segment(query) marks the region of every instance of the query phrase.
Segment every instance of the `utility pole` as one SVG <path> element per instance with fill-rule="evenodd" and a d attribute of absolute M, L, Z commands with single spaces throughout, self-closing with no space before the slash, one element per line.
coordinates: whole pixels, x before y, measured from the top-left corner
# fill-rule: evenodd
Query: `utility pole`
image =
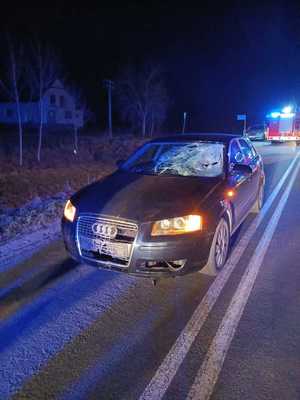
<path fill-rule="evenodd" d="M 103 84 L 107 91 L 108 97 L 108 129 L 109 137 L 112 138 L 112 103 L 111 105 L 112 97 L 112 91 L 114 88 L 114 83 L 112 80 L 106 79 L 103 82 Z"/>
<path fill-rule="evenodd" d="M 245 115 L 244 123 L 243 128 L 243 136 L 247 135 L 246 134 L 247 120 L 247 116 Z"/>
<path fill-rule="evenodd" d="M 186 122 L 187 115 L 187 112 L 184 112 L 183 115 L 183 119 L 182 134 L 186 133 L 185 132 Z"/>
<path fill-rule="evenodd" d="M 247 135 L 246 134 L 247 122 L 247 115 L 245 114 L 238 114 L 237 116 L 237 120 L 239 121 L 243 121 L 243 136 Z"/>

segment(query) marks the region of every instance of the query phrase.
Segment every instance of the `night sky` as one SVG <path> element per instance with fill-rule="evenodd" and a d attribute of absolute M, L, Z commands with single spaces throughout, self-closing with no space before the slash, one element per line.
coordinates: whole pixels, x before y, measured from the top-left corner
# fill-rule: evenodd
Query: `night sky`
<path fill-rule="evenodd" d="M 138 64 L 148 61 L 159 64 L 163 71 L 171 100 L 168 119 L 165 124 L 165 130 L 180 131 L 182 112 L 187 111 L 190 115 L 188 129 L 192 131 L 227 131 L 239 129 L 239 123 L 234 120 L 237 113 L 247 113 L 250 123 L 261 122 L 265 114 L 273 108 L 279 107 L 290 101 L 300 101 L 300 3 L 284 2 L 227 2 L 220 6 L 215 2 L 197 2 L 198 6 L 188 6 L 187 2 L 114 2 L 99 2 L 98 8 L 79 7 L 73 2 L 36 8 L 15 6 L 2 15 L 2 34 L 5 30 L 22 40 L 28 40 L 34 35 L 48 42 L 56 49 L 62 60 L 66 77 L 80 85 L 85 93 L 91 108 L 96 113 L 98 126 L 105 126 L 105 93 L 101 84 L 104 78 L 115 78 L 120 70 L 128 63 Z M 2 41 L 2 55 L 4 50 Z"/>

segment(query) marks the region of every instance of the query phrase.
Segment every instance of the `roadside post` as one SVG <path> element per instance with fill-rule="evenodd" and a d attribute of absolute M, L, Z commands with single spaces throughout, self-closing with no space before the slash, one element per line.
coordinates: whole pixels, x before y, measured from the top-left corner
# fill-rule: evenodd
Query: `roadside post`
<path fill-rule="evenodd" d="M 238 121 L 242 121 L 244 122 L 243 125 L 243 136 L 245 136 L 246 132 L 246 124 L 247 118 L 246 114 L 239 114 L 237 115 L 237 119 Z"/>

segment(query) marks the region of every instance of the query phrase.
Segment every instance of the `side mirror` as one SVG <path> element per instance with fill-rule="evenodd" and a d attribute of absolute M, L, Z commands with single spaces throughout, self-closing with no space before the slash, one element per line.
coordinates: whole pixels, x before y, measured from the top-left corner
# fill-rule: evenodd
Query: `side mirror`
<path fill-rule="evenodd" d="M 252 174 L 252 169 L 249 165 L 241 164 L 233 164 L 232 167 L 232 172 L 240 173 L 245 174 Z"/>
<path fill-rule="evenodd" d="M 121 168 L 125 161 L 126 160 L 120 159 L 122 160 L 117 160 L 116 163 L 117 167 L 120 168 Z"/>

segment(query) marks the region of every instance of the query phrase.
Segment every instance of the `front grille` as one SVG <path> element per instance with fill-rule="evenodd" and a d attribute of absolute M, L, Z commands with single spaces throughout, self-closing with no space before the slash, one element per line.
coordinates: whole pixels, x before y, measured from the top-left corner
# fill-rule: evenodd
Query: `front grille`
<path fill-rule="evenodd" d="M 137 225 L 132 223 L 104 217 L 91 215 L 83 215 L 78 218 L 77 225 L 77 244 L 79 252 L 84 259 L 96 261 L 102 264 L 112 265 L 124 268 L 128 267 L 131 257 L 133 249 L 133 245 L 137 234 Z"/>

